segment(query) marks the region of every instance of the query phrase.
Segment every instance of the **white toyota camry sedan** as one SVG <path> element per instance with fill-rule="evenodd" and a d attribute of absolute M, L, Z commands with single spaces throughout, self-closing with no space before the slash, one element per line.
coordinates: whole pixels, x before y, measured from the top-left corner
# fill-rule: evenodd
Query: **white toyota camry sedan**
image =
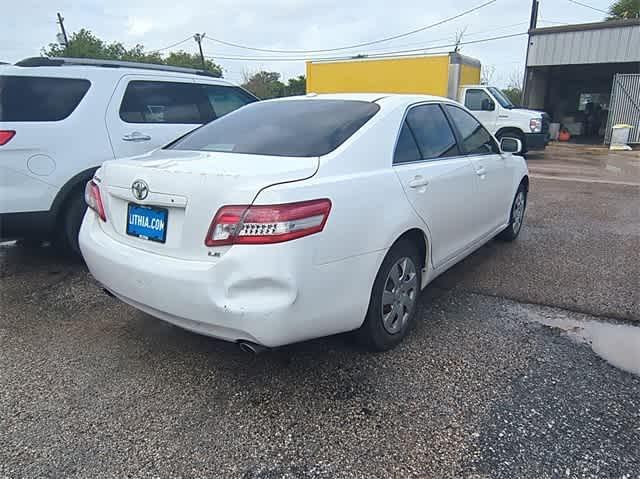
<path fill-rule="evenodd" d="M 516 239 L 522 227 L 529 182 L 519 140 L 504 138 L 501 146 L 462 105 L 440 97 L 379 94 L 345 94 L 296 97 L 254 103 L 197 129 L 161 149 L 139 157 L 105 162 L 86 187 L 87 212 L 80 232 L 80 247 L 91 273 L 113 295 L 148 314 L 188 330 L 240 344 L 246 350 L 256 351 L 304 340 L 353 330 L 373 350 L 387 350 L 400 342 L 411 327 L 420 291 L 435 277 L 496 236 L 508 241 Z"/>

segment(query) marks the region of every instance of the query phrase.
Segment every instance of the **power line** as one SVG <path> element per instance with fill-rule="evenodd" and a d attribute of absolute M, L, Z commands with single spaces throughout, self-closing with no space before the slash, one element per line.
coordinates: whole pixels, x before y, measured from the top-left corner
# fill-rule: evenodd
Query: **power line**
<path fill-rule="evenodd" d="M 455 43 L 451 44 L 405 50 L 399 50 L 369 55 L 365 54 L 361 54 L 356 56 L 340 57 L 276 57 L 265 57 L 267 56 L 258 57 L 228 56 L 218 55 L 207 56 L 207 58 L 214 59 L 252 61 L 295 61 L 318 60 L 339 60 L 363 58 L 382 58 L 392 56 L 408 56 L 415 55 L 428 50 L 435 50 L 456 47 Z M 459 45 L 466 45 L 517 37 L 527 35 L 527 32 L 498 36 L 464 42 L 460 42 Z"/>
<path fill-rule="evenodd" d="M 567 0 L 570 2 L 593 10 L 604 14 L 609 15 L 609 12 L 606 11 L 581 2 L 576 0 Z"/>
<path fill-rule="evenodd" d="M 436 39 L 425 42 L 413 42 L 400 44 L 396 44 L 392 46 L 381 47 L 381 48 L 368 49 L 369 52 L 384 51 L 390 48 L 398 48 L 414 46 L 419 45 L 432 45 L 430 44 L 446 41 L 451 39 L 452 37 L 450 34 L 449 36 Z M 466 38 L 473 37 L 502 30 L 513 28 L 517 26 L 527 25 L 530 23 L 527 21 L 513 24 L 497 27 L 490 30 L 485 30 L 477 32 L 465 33 L 463 37 Z"/>
<path fill-rule="evenodd" d="M 569 22 L 564 22 L 548 20 L 540 18 L 539 21 L 539 22 L 544 23 L 546 23 L 558 25 L 567 25 L 568 23 Z"/>
<path fill-rule="evenodd" d="M 169 49 L 173 48 L 186 42 L 192 39 L 193 38 L 192 36 L 188 36 L 188 37 L 173 44 L 169 45 L 165 47 L 150 51 L 147 53 L 155 53 Z"/>
<path fill-rule="evenodd" d="M 287 50 L 267 49 L 248 46 L 222 40 L 211 37 L 206 37 L 206 39 L 215 42 L 228 46 L 249 50 L 271 53 L 290 53 L 294 54 L 317 53 L 332 52 L 346 50 L 368 46 L 393 40 L 409 36 L 435 27 L 454 20 L 488 6 L 496 2 L 498 0 L 489 0 L 489 1 L 453 16 L 439 21 L 435 23 L 407 32 L 380 39 L 347 46 L 328 49 L 308 50 Z"/>

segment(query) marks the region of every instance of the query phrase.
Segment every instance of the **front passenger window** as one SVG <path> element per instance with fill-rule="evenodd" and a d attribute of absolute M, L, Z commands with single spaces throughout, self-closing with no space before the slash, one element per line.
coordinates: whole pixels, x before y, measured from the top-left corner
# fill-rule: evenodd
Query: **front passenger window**
<path fill-rule="evenodd" d="M 463 109 L 450 105 L 446 105 L 445 107 L 462 138 L 462 147 L 466 154 L 477 155 L 500 153 L 500 150 L 496 142 L 486 129 L 470 114 Z"/>

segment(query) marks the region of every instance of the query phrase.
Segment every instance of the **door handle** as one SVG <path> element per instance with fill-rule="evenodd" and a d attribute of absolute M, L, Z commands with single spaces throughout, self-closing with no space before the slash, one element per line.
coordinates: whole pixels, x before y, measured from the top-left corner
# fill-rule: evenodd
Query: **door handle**
<path fill-rule="evenodd" d="M 482 166 L 476 170 L 477 175 L 480 176 L 484 176 L 486 173 L 486 168 Z"/>
<path fill-rule="evenodd" d="M 408 186 L 412 188 L 418 188 L 427 186 L 430 182 L 425 178 L 421 176 L 417 176 L 408 182 Z"/>
<path fill-rule="evenodd" d="M 121 138 L 125 141 L 131 141 L 135 142 L 142 141 L 147 141 L 151 140 L 151 136 L 136 131 L 133 132 L 125 135 Z"/>

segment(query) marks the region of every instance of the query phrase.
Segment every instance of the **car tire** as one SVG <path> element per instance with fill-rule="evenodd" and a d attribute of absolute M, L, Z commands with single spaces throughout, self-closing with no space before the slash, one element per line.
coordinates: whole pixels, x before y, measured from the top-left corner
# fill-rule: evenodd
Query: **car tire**
<path fill-rule="evenodd" d="M 383 351 L 391 349 L 401 342 L 409 330 L 414 318 L 418 299 L 421 288 L 421 262 L 418 250 L 414 244 L 407 240 L 401 240 L 395 244 L 385 257 L 374 281 L 368 309 L 364 322 L 357 332 L 357 337 L 360 343 L 370 350 L 375 351 Z"/>
<path fill-rule="evenodd" d="M 527 201 L 527 192 L 525 187 L 522 183 L 518 189 L 514 198 L 510 212 L 509 224 L 498 236 L 499 239 L 510 242 L 515 240 L 519 235 L 523 224 Z"/>
<path fill-rule="evenodd" d="M 78 188 L 71 193 L 70 197 L 67 201 L 61 215 L 62 217 L 62 223 L 60 231 L 58 233 L 58 243 L 68 252 L 76 256 L 81 256 L 78 239 L 79 232 L 87 207 L 84 198 L 84 189 Z"/>

